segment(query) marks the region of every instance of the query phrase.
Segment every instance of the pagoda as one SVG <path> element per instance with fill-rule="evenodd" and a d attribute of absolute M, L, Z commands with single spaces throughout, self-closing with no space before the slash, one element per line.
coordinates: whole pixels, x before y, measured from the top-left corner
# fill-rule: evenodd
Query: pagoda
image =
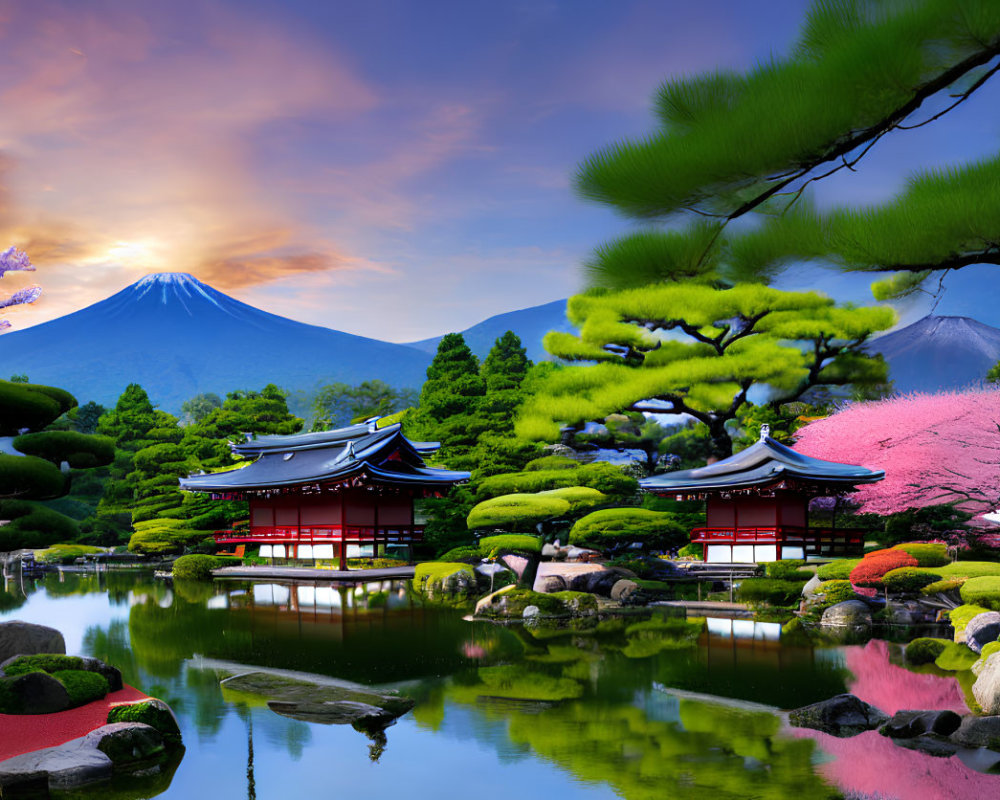
<path fill-rule="evenodd" d="M 691 541 L 704 545 L 706 562 L 744 563 L 858 554 L 863 550 L 864 531 L 856 529 L 817 528 L 809 526 L 809 502 L 816 497 L 839 496 L 855 490 L 856 485 L 878 482 L 884 478 L 884 472 L 808 457 L 772 439 L 767 425 L 763 425 L 759 441 L 743 451 L 704 467 L 662 474 L 641 480 L 640 487 L 649 493 L 678 500 L 706 500 L 706 526 L 691 530 Z"/>
<path fill-rule="evenodd" d="M 423 528 L 415 524 L 413 503 L 418 498 L 442 496 L 452 485 L 469 479 L 469 473 L 427 467 L 422 457 L 439 449 L 439 443 L 411 442 L 402 433 L 399 423 L 379 428 L 376 420 L 335 430 L 285 436 L 261 436 L 230 445 L 235 455 L 255 459 L 244 467 L 218 473 L 193 475 L 180 479 L 180 487 L 187 491 L 209 493 L 213 499 L 249 501 L 249 529 L 216 532 L 217 545 L 260 545 L 260 555 L 264 558 L 334 560 L 345 571 L 348 555 L 383 556 L 388 548 L 404 548 L 412 561 L 412 543 L 422 541 Z"/>

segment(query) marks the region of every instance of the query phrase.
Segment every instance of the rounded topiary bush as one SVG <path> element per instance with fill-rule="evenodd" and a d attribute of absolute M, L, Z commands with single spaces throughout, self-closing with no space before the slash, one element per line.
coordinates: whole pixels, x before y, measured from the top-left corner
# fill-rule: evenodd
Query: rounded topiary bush
<path fill-rule="evenodd" d="M 849 581 L 858 586 L 877 588 L 883 588 L 883 577 L 890 571 L 904 567 L 917 567 L 917 559 L 902 550 L 885 549 L 868 554 L 850 571 Z"/>
<path fill-rule="evenodd" d="M 514 493 L 500 496 L 477 504 L 467 516 L 467 526 L 471 529 L 487 527 L 501 527 L 521 525 L 533 526 L 537 523 L 547 519 L 560 516 L 569 511 L 571 504 L 566 500 L 555 497 L 544 497 L 537 494 L 518 494 Z"/>
<path fill-rule="evenodd" d="M 925 586 L 920 590 L 922 594 L 930 596 L 938 593 L 942 593 L 959 590 L 969 578 L 964 577 L 956 577 L 952 578 L 946 578 L 936 581 Z"/>
<path fill-rule="evenodd" d="M 916 567 L 902 567 L 887 572 L 882 578 L 883 587 L 890 592 L 899 593 L 918 593 L 926 586 L 941 580 L 942 576 L 934 573 L 928 572 Z"/>
<path fill-rule="evenodd" d="M 851 572 L 856 565 L 860 563 L 861 559 L 837 559 L 819 567 L 817 571 L 817 575 L 822 581 L 835 580 L 848 580 Z"/>
<path fill-rule="evenodd" d="M 467 545 L 453 548 L 439 556 L 438 560 L 444 562 L 474 561 L 478 561 L 485 557 L 489 553 L 484 553 L 479 545 Z"/>
<path fill-rule="evenodd" d="M 212 570 L 220 567 L 226 563 L 214 556 L 199 554 L 193 554 L 179 557 L 173 564 L 172 573 L 174 577 L 184 580 L 212 580 Z"/>
<path fill-rule="evenodd" d="M 982 576 L 968 579 L 962 586 L 960 590 L 960 596 L 964 603 L 976 605 L 994 610 L 1000 610 L 1000 576 Z"/>
<path fill-rule="evenodd" d="M 934 662 L 941 654 L 949 644 L 948 640 L 926 637 L 921 637 L 913 640 L 906 646 L 905 655 L 907 662 L 913 665 L 920 665 Z"/>
<path fill-rule="evenodd" d="M 737 596 L 741 601 L 755 605 L 764 604 L 778 606 L 788 606 L 797 603 L 802 591 L 802 583 L 798 581 L 779 580 L 770 578 L 751 578 L 742 581 L 737 590 Z"/>
<path fill-rule="evenodd" d="M 765 570 L 767 577 L 782 580 L 788 580 L 805 582 L 811 579 L 814 573 L 812 571 L 800 569 L 804 566 L 805 562 L 801 560 L 783 560 L 770 562 L 765 565 Z"/>
<path fill-rule="evenodd" d="M 106 678 L 100 673 L 71 669 L 69 670 L 58 670 L 50 674 L 65 686 L 70 698 L 71 707 L 77 707 L 102 698 L 109 693 L 110 687 Z"/>
<path fill-rule="evenodd" d="M 816 590 L 818 594 L 822 594 L 826 605 L 831 605 L 848 600 L 857 598 L 850 580 L 832 580 L 822 582 Z"/>
<path fill-rule="evenodd" d="M 542 541 L 540 537 L 524 534 L 502 534 L 500 535 L 484 537 L 479 540 L 479 550 L 488 556 L 494 551 L 507 551 L 534 554 L 540 553 L 542 546 Z"/>
<path fill-rule="evenodd" d="M 688 530 L 670 513 L 638 508 L 615 508 L 595 511 L 578 520 L 570 531 L 569 542 L 576 546 L 602 550 L 617 546 L 640 542 L 650 549 L 661 549 L 679 545 L 687 540 Z"/>
<path fill-rule="evenodd" d="M 892 549 L 901 550 L 916 558 L 919 567 L 937 567 L 947 565 L 950 561 L 947 552 L 947 546 L 943 543 L 927 543 L 912 542 L 896 545 Z"/>

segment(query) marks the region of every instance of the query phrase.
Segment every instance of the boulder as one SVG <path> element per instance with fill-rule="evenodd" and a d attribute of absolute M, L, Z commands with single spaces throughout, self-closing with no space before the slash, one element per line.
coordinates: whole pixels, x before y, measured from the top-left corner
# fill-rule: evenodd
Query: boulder
<path fill-rule="evenodd" d="M 164 737 L 159 731 L 148 725 L 136 722 L 120 722 L 105 725 L 92 731 L 84 737 L 85 742 L 84 746 L 92 746 L 109 757 L 115 767 L 129 767 L 158 756 L 165 751 Z"/>
<path fill-rule="evenodd" d="M 563 591 L 567 589 L 567 584 L 564 578 L 560 575 L 547 575 L 539 579 L 534 590 L 543 593 L 553 593 Z"/>
<path fill-rule="evenodd" d="M 524 556 L 509 554 L 502 557 L 500 561 L 517 576 L 518 580 L 522 579 L 526 570 L 532 561 Z"/>
<path fill-rule="evenodd" d="M 973 695 L 985 714 L 992 715 L 1000 714 L 1000 651 L 990 655 L 982 664 L 975 682 L 972 688 Z"/>
<path fill-rule="evenodd" d="M 625 603 L 639 588 L 638 584 L 632 580 L 622 579 L 615 582 L 611 589 L 610 596 L 613 601 L 620 603 Z"/>
<path fill-rule="evenodd" d="M 596 551 L 590 549 L 575 547 L 570 547 L 566 552 L 566 558 L 571 561 L 586 560 L 597 557 L 601 554 Z"/>
<path fill-rule="evenodd" d="M 982 613 L 972 618 L 966 626 L 965 631 L 965 642 L 969 648 L 978 654 L 986 644 L 1000 639 L 1000 613 L 991 611 Z"/>
<path fill-rule="evenodd" d="M 531 619 L 539 617 L 541 615 L 541 611 L 538 606 L 534 605 L 529 605 L 524 608 L 522 614 L 522 618 L 526 619 Z"/>
<path fill-rule="evenodd" d="M 10 700 L 10 713 L 27 714 L 47 714 L 66 710 L 70 705 L 70 697 L 65 687 L 55 677 L 43 672 L 33 672 L 0 679 Z"/>
<path fill-rule="evenodd" d="M 541 557 L 547 559 L 554 559 L 559 558 L 562 551 L 557 547 L 551 543 L 547 543 L 542 546 L 541 553 Z"/>
<path fill-rule="evenodd" d="M 948 710 L 929 710 L 925 711 L 915 710 L 906 710 L 896 712 L 891 719 L 878 730 L 883 735 L 895 739 L 908 739 L 931 733 L 940 736 L 948 736 L 958 729 L 961 723 L 962 719 L 956 712 Z"/>
<path fill-rule="evenodd" d="M 123 689 L 123 683 L 121 671 L 116 667 L 109 665 L 98 659 L 87 657 L 82 657 L 82 669 L 100 674 L 105 677 L 108 682 L 111 692 L 115 692 Z"/>
<path fill-rule="evenodd" d="M 801 594 L 807 600 L 812 600 L 818 593 L 819 586 L 822 582 L 817 575 L 813 575 L 803 586 Z"/>
<path fill-rule="evenodd" d="M 872 623 L 870 608 L 863 602 L 858 600 L 847 600 L 831 606 L 824 611 L 820 621 L 821 627 L 835 627 L 855 628 L 870 627 Z"/>
<path fill-rule="evenodd" d="M 577 575 L 572 578 L 568 589 L 574 591 L 581 591 L 604 596 L 610 596 L 612 588 L 621 577 L 615 572 L 610 570 L 600 570 L 593 572 L 589 572 Z"/>
<path fill-rule="evenodd" d="M 963 717 L 960 726 L 951 736 L 952 740 L 964 746 L 972 748 L 984 747 L 1000 751 L 1000 716 L 982 716 L 968 715 Z"/>
<path fill-rule="evenodd" d="M 113 767 L 110 757 L 93 747 L 84 745 L 82 737 L 57 747 L 47 748 L 18 756 L 0 762 L 0 787 L 8 788 L 29 780 L 35 782 L 39 774 L 44 775 L 49 789 L 68 789 L 111 779 Z"/>
<path fill-rule="evenodd" d="M 0 663 L 16 655 L 55 654 L 65 654 L 66 650 L 64 638 L 58 630 L 46 626 L 18 621 L 0 623 Z"/>
<path fill-rule="evenodd" d="M 869 730 L 873 730 L 884 724 L 890 718 L 884 712 L 862 701 L 852 694 L 841 694 L 827 700 L 789 712 L 789 721 L 793 726 L 810 728 L 843 738 L 850 737 Z"/>

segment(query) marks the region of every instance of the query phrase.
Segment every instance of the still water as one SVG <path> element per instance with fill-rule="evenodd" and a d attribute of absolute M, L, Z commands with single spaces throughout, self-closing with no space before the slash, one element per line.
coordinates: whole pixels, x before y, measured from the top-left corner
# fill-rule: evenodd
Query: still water
<path fill-rule="evenodd" d="M 861 646 L 818 648 L 781 638 L 779 626 L 718 619 L 692 625 L 665 616 L 611 621 L 588 633 L 534 631 L 464 621 L 459 610 L 422 606 L 401 582 L 350 586 L 231 583 L 169 585 L 139 573 L 51 574 L 38 581 L 7 580 L 0 594 L 0 619 L 21 619 L 60 628 L 69 652 L 96 656 L 121 668 L 126 682 L 169 702 L 178 715 L 187 751 L 172 777 L 153 782 L 132 796 L 175 798 L 281 798 L 346 796 L 426 798 L 515 795 L 519 800 L 563 798 L 741 798 L 1000 798 L 1000 777 L 975 772 L 957 758 L 932 758 L 898 747 L 875 732 L 844 740 L 788 727 L 778 709 L 791 709 L 849 690 L 890 713 L 902 708 L 948 708 L 968 713 L 960 683 L 945 673 L 914 673 L 900 666 L 899 647 L 876 640 Z M 351 727 L 297 721 L 228 695 L 218 686 L 222 667 L 237 671 L 251 667 L 301 671 L 373 685 L 393 685 L 416 700 L 415 708 L 389 729 L 384 751 Z"/>

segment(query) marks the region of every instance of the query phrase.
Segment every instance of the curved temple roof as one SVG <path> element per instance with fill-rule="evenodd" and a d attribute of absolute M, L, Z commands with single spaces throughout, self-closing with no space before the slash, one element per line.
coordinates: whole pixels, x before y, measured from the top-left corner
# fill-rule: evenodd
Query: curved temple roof
<path fill-rule="evenodd" d="M 739 453 L 704 467 L 663 474 L 640 480 L 642 490 L 663 494 L 699 492 L 768 486 L 789 479 L 841 488 L 880 481 L 884 478 L 884 471 L 873 471 L 864 467 L 821 460 L 804 455 L 780 443 L 763 433 L 760 440 Z"/>
<path fill-rule="evenodd" d="M 403 436 L 399 424 L 374 431 L 362 425 L 314 434 L 301 434 L 289 436 L 265 436 L 233 447 L 234 453 L 258 457 L 248 466 L 224 472 L 190 476 L 180 479 L 180 488 L 188 491 L 222 493 L 252 492 L 345 480 L 364 473 L 371 482 L 383 485 L 444 488 L 469 479 L 469 473 L 426 467 L 419 447 L 428 443 L 412 443 Z"/>

